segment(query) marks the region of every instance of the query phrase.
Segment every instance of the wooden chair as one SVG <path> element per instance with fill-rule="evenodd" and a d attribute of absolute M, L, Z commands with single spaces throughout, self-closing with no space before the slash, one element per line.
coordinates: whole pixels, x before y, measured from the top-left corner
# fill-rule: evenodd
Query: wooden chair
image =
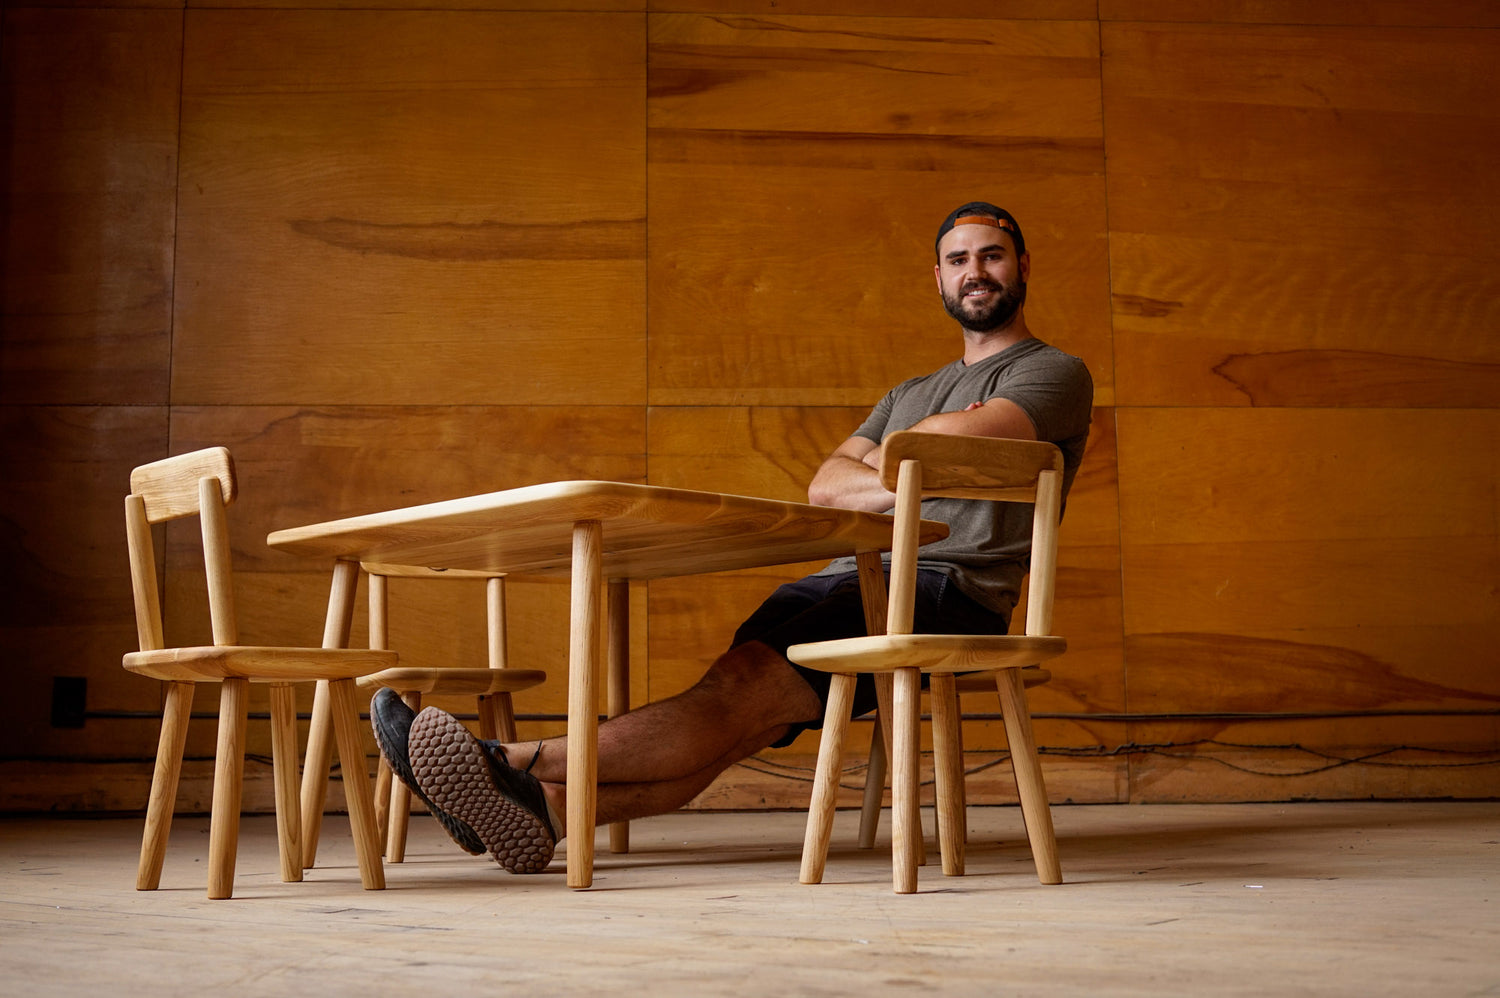
<path fill-rule="evenodd" d="M 1050 884 L 1062 882 L 1054 834 L 1025 695 L 1023 670 L 1064 653 L 1067 641 L 1050 634 L 1063 466 L 1060 450 L 1048 443 L 903 431 L 886 439 L 881 474 L 883 483 L 898 496 L 885 633 L 791 646 L 787 657 L 801 665 L 833 673 L 802 858 L 801 882 L 821 882 L 830 838 L 839 771 L 856 673 L 892 674 L 893 885 L 897 893 L 915 892 L 921 845 L 918 794 L 920 675 L 930 674 L 937 787 L 939 841 L 945 875 L 963 875 L 964 822 L 956 674 L 992 671 L 999 696 L 1025 823 L 1040 881 Z M 912 633 L 917 553 L 916 533 L 923 498 L 937 496 L 1035 504 L 1026 628 L 1023 635 L 933 635 Z"/>
<path fill-rule="evenodd" d="M 890 739 L 888 710 L 878 710 L 867 759 L 864 791 L 862 800 L 857 840 L 859 849 L 873 849 L 878 831 L 888 772 L 888 754 L 885 748 Z M 963 716 L 962 697 L 967 694 L 996 694 L 996 676 L 991 672 L 977 672 L 955 676 L 955 689 L 960 698 L 960 720 Z M 1023 685 L 1028 690 L 1051 681 L 1051 672 L 1036 664 L 1022 669 Z M 1024 621 L 1027 604 L 1026 587 L 1023 583 L 1021 596 L 1012 617 Z M 889 706 L 891 674 L 883 674 L 877 678 L 884 686 L 880 693 L 882 702 Z M 956 786 L 961 799 L 966 801 L 966 779 Z M 919 852 L 925 866 L 925 839 Z M 961 737 L 958 748 L 959 758 L 964 758 Z"/>
<path fill-rule="evenodd" d="M 859 849 L 873 849 L 877 835 L 888 771 L 888 754 L 884 747 L 890 736 L 883 729 L 889 726 L 889 715 L 882 712 L 877 717 L 877 726 L 873 732 L 867 761 L 857 840 Z M 992 672 L 979 672 L 955 676 L 955 691 L 961 697 L 966 694 L 996 694 L 998 677 Z M 1025 689 L 1046 684 L 1051 678 L 1050 671 L 1034 665 L 1021 669 Z M 958 809 L 961 814 L 966 808 L 966 782 L 961 778 L 955 789 L 961 801 Z M 963 759 L 961 724 L 959 730 L 960 741 L 957 749 L 959 760 Z M 1017 615 L 1023 615 L 1024 601 L 1017 607 Z M 960 720 L 964 714 L 960 705 Z"/>
<path fill-rule="evenodd" d="M 547 679 L 545 671 L 507 668 L 504 576 L 480 571 L 419 569 L 361 563 L 368 577 L 369 641 L 371 648 L 386 649 L 389 641 L 388 578 L 486 579 L 488 667 L 396 667 L 361 677 L 357 683 L 367 694 L 385 686 L 396 690 L 413 711 L 421 711 L 423 694 L 475 696 L 480 723 L 480 738 L 513 742 L 517 738 L 511 694 L 542 684 Z M 403 782 L 394 779 L 389 766 L 381 759 L 376 782 L 377 821 L 384 837 L 387 862 L 403 862 L 412 794 Z"/>
<path fill-rule="evenodd" d="M 226 509 L 238 490 L 229 450 L 218 446 L 134 468 L 125 507 L 132 584 L 141 650 L 124 655 L 125 669 L 167 683 L 163 715 L 136 886 L 151 891 L 159 885 L 180 775 L 195 683 L 216 681 L 221 688 L 211 821 L 208 898 L 221 899 L 232 896 L 241 804 L 249 682 L 269 683 L 272 724 L 273 770 L 283 882 L 302 880 L 294 683 L 328 680 L 340 757 L 347 762 L 345 783 L 362 884 L 367 890 L 385 887 L 368 780 L 350 777 L 365 772 L 363 746 L 355 702 L 354 677 L 394 666 L 398 656 L 387 651 L 238 646 Z M 152 525 L 195 515 L 200 516 L 213 644 L 208 646 L 166 648 L 158 591 Z"/>

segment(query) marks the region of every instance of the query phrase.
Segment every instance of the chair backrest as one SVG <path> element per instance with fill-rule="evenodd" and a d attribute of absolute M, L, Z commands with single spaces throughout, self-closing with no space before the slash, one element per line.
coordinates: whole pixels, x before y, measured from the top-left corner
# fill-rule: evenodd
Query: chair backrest
<path fill-rule="evenodd" d="M 237 625 L 234 611 L 226 507 L 235 498 L 237 489 L 233 459 L 225 447 L 212 447 L 140 466 L 131 471 L 131 491 L 125 500 L 126 529 L 139 640 L 142 651 L 165 648 L 151 525 L 194 515 L 200 516 L 213 638 L 215 645 L 234 645 L 237 641 Z"/>
<path fill-rule="evenodd" d="M 923 498 L 940 497 L 1030 503 L 1034 505 L 1030 574 L 1025 634 L 1038 636 L 1050 634 L 1057 563 L 1057 531 L 1061 509 L 1063 456 L 1054 443 L 909 431 L 900 431 L 885 438 L 881 470 L 882 484 L 896 493 L 896 530 L 892 555 L 887 617 L 887 634 L 912 634 L 919 524 Z"/>

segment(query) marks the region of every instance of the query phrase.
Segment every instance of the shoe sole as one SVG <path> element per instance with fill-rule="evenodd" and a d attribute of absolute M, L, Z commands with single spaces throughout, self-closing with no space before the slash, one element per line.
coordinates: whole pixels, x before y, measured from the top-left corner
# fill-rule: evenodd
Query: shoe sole
<path fill-rule="evenodd" d="M 416 781 L 409 762 L 409 733 L 404 757 L 394 735 L 385 729 L 396 725 L 378 694 L 371 703 L 371 726 L 382 757 L 396 778 L 412 792 L 433 815 L 451 838 L 470 855 L 482 855 L 487 848 L 473 830 L 465 823 L 440 809 L 429 800 Z M 409 710 L 397 697 L 396 702 Z"/>
<path fill-rule="evenodd" d="M 412 770 L 419 785 L 434 804 L 469 826 L 488 849 L 498 864 L 511 873 L 525 874 L 541 872 L 550 864 L 556 843 L 543 818 L 502 792 L 495 782 L 485 750 L 461 722 L 447 713 L 429 707 L 417 715 L 407 737 Z"/>

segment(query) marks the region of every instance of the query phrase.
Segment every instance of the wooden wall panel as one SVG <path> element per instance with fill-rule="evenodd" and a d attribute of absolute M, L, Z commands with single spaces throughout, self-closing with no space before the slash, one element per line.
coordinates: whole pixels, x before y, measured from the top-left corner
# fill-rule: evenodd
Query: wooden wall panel
<path fill-rule="evenodd" d="M 6 7 L 3 16 L 4 203 L 3 331 L 0 335 L 0 398 L 7 404 L 165 404 L 170 333 L 181 29 L 181 12 L 112 10 L 59 11 Z"/>
<path fill-rule="evenodd" d="M 537 12 L 553 13 L 563 8 L 570 12 L 640 12 L 645 10 L 647 0 L 567 0 L 566 4 L 553 0 L 504 0 L 498 3 L 493 0 L 444 0 L 442 10 L 473 11 Z M 238 8 L 306 10 L 310 5 L 304 0 L 184 0 L 188 8 Z M 406 11 L 425 6 L 409 0 L 318 0 L 317 9 L 343 10 Z"/>
<path fill-rule="evenodd" d="M 179 403 L 323 404 L 378 403 L 628 404 L 644 402 L 644 18 L 630 15 L 420 12 L 192 11 L 188 16 L 183 92 L 183 171 L 173 397 Z"/>
<path fill-rule="evenodd" d="M 1495 715 L 1447 713 L 1425 716 L 1412 712 L 1349 717 L 1315 716 L 1274 720 L 1247 718 L 1133 723 L 1129 728 L 1132 746 L 1130 800 L 1141 803 L 1216 802 L 1340 799 L 1494 798 L 1496 789 L 1495 746 L 1500 743 L 1500 722 Z"/>
<path fill-rule="evenodd" d="M 1394 27 L 1500 27 L 1500 11 L 1487 0 L 1271 0 L 1098 0 L 1098 17 L 1103 21 L 1151 21 L 1208 23 L 1324 25 L 1358 25 Z"/>
<path fill-rule="evenodd" d="M 1121 411 L 1121 491 L 1126 643 L 1133 711 L 1342 711 L 1377 708 L 1482 708 L 1500 703 L 1500 673 L 1493 668 L 1500 641 L 1500 547 L 1497 543 L 1496 459 L 1500 422 L 1493 411 L 1164 410 Z"/>
<path fill-rule="evenodd" d="M 834 15 L 842 18 L 861 17 L 909 18 L 928 14 L 930 10 L 920 9 L 909 0 L 777 0 L 765 6 L 747 3 L 743 0 L 648 0 L 650 9 L 666 13 L 692 12 L 736 15 L 774 13 L 779 16 L 796 15 Z M 941 14 L 946 18 L 961 19 L 987 18 L 1000 19 L 1095 20 L 1098 0 L 950 0 L 942 6 Z"/>
<path fill-rule="evenodd" d="M 1500 36 L 1493 32 L 1105 24 L 1103 30 L 1108 137 L 1111 247 L 1119 398 L 1124 405 L 1492 406 L 1500 402 L 1500 349 L 1490 331 L 1500 325 L 1500 292 L 1492 234 L 1500 216 L 1500 186 L 1491 167 L 1500 151 L 1491 69 L 1500 55 Z"/>
<path fill-rule="evenodd" d="M 1112 386 L 1107 313 L 1097 33 L 1094 22 L 962 21 L 662 15 L 650 19 L 650 399 L 656 405 L 871 405 L 889 386 L 948 362 L 958 350 L 958 331 L 943 314 L 931 277 L 933 236 L 941 219 L 960 202 L 977 198 L 1005 203 L 1019 215 L 1035 262 L 1029 321 L 1040 336 L 1088 360 L 1105 403 Z"/>
<path fill-rule="evenodd" d="M 8 722 L 0 727 L 0 757 L 120 758 L 154 754 L 156 724 L 126 722 L 107 731 L 90 721 L 83 729 L 50 727 L 53 677 L 82 677 L 87 683 L 87 707 L 110 704 L 120 709 L 154 711 L 159 707 L 157 686 L 123 672 L 121 655 L 138 647 L 132 604 L 124 530 L 123 503 L 131 467 L 161 455 L 168 425 L 166 407 L 140 406 L 41 407 L 0 405 L 0 543 L 5 570 L 0 575 L 0 644 L 5 650 Z"/>

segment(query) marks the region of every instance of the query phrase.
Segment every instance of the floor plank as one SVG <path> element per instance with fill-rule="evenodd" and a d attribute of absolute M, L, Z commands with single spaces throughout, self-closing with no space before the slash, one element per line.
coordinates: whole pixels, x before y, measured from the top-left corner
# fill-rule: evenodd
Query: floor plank
<path fill-rule="evenodd" d="M 387 891 L 361 891 L 345 820 L 326 821 L 320 864 L 301 885 L 278 881 L 272 818 L 244 819 L 235 900 L 211 902 L 204 895 L 207 819 L 178 819 L 159 892 L 132 890 L 139 819 L 0 819 L 0 974 L 8 993 L 39 996 L 95 993 L 374 994 L 504 987 L 518 994 L 632 993 L 820 995 L 940 990 L 946 994 L 1500 994 L 1500 802 L 1054 806 L 1066 884 L 1038 885 L 1015 807 L 972 808 L 968 876 L 945 879 L 935 864 L 923 869 L 917 895 L 891 894 L 886 837 L 869 853 L 854 849 L 854 813 L 840 811 L 825 885 L 796 884 L 802 813 L 681 813 L 634 823 L 630 856 L 611 856 L 601 833 L 594 888 L 579 893 L 565 888 L 561 853 L 546 874 L 517 878 L 455 849 L 431 819 L 414 817 L 407 863 L 387 866 Z"/>

